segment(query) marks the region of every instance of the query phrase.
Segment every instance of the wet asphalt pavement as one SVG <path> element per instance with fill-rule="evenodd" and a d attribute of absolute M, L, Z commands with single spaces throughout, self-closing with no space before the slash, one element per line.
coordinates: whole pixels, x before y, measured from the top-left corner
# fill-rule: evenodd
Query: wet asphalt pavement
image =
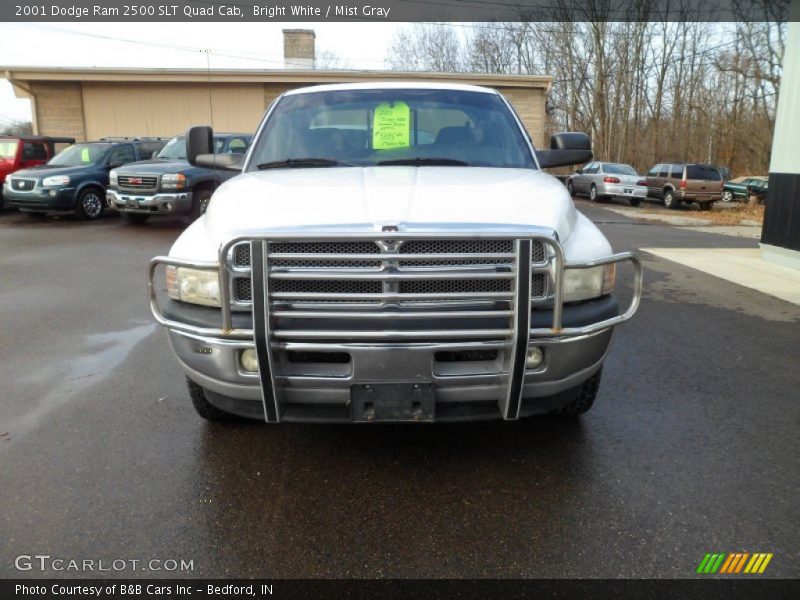
<path fill-rule="evenodd" d="M 0 577 L 81 574 L 14 570 L 14 556 L 42 553 L 66 559 L 192 560 L 193 572 L 122 570 L 118 576 L 300 577 L 691 577 L 705 552 L 773 552 L 766 576 L 800 577 L 799 533 L 800 513 L 800 307 L 646 254 L 646 291 L 638 317 L 617 329 L 596 406 L 580 420 L 411 426 L 212 425 L 194 415 L 178 364 L 149 314 L 144 286 L 145 261 L 167 249 L 187 224 L 176 219 L 131 228 L 112 215 L 97 223 L 0 213 Z M 639 222 L 578 202 L 620 250 L 648 247 L 753 247 L 752 241 Z"/>

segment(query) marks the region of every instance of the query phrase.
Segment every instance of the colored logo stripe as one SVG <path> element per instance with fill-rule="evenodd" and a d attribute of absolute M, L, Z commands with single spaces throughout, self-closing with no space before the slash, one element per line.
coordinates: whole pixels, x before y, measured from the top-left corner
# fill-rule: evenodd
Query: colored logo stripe
<path fill-rule="evenodd" d="M 758 553 L 754 554 L 744 571 L 746 573 L 763 573 L 767 565 L 770 561 L 773 555 L 772 553 Z"/>
<path fill-rule="evenodd" d="M 725 557 L 725 553 L 719 553 L 709 554 L 711 553 L 705 555 L 698 568 L 696 573 L 716 573 L 722 562 Z"/>
<path fill-rule="evenodd" d="M 697 574 L 714 574 L 718 572 L 721 574 L 737 574 L 741 573 L 750 574 L 762 574 L 773 557 L 773 553 L 745 553 L 707 553 L 702 560 L 697 569 Z"/>

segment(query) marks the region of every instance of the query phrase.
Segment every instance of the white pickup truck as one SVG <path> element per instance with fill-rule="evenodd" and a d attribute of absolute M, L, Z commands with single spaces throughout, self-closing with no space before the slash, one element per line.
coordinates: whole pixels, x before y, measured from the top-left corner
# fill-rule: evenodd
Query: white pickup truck
<path fill-rule="evenodd" d="M 589 409 L 595 398 L 614 326 L 630 318 L 638 307 L 642 285 L 641 264 L 632 253 L 613 254 L 604 234 L 576 209 L 564 186 L 542 168 L 588 162 L 592 156 L 589 137 L 579 133 L 554 134 L 550 149 L 537 151 L 509 103 L 495 90 L 464 85 L 390 83 L 319 86 L 289 91 L 272 103 L 245 157 L 212 154 L 212 130 L 195 126 L 187 132 L 187 155 L 192 164 L 242 170 L 215 191 L 207 212 L 182 233 L 168 255 L 152 259 L 149 271 L 149 299 L 156 320 L 167 329 L 171 344 L 186 374 L 193 405 L 202 417 L 218 420 L 236 415 L 269 421 L 421 422 L 525 417 L 544 414 L 576 415 Z M 614 296 L 615 265 L 628 260 L 634 265 L 633 297 L 622 313 Z"/>

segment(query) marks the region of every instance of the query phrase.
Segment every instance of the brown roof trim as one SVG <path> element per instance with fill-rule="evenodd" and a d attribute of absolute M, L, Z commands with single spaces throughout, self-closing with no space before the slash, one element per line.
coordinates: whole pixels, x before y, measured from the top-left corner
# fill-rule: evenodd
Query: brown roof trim
<path fill-rule="evenodd" d="M 50 81 L 144 82 L 192 83 L 197 82 L 240 83 L 342 83 L 372 81 L 414 80 L 421 81 L 451 81 L 498 87 L 542 88 L 549 91 L 553 81 L 552 76 L 491 74 L 384 71 L 294 70 L 220 69 L 157 69 L 111 68 L 54 68 L 48 67 L 0 66 L 0 72 L 13 82 Z"/>

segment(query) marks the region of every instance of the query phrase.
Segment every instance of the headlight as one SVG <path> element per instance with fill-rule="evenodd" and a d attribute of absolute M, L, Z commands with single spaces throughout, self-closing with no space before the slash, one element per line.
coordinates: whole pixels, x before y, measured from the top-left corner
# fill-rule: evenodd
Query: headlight
<path fill-rule="evenodd" d="M 180 173 L 175 174 L 166 174 L 162 176 L 161 180 L 162 186 L 166 189 L 180 189 L 184 188 L 186 179 L 184 175 Z"/>
<path fill-rule="evenodd" d="M 69 176 L 63 175 L 53 176 L 44 178 L 42 184 L 44 187 L 55 186 L 60 186 L 69 184 L 70 180 Z"/>
<path fill-rule="evenodd" d="M 116 170 L 111 170 L 109 174 L 109 184 L 115 187 L 118 183 L 118 171 Z"/>
<path fill-rule="evenodd" d="M 221 307 L 218 278 L 218 272 L 214 270 L 202 270 L 183 267 L 167 266 L 166 271 L 167 292 L 171 298 L 193 304 L 216 307 Z"/>
<path fill-rule="evenodd" d="M 591 299 L 610 293 L 613 289 L 615 284 L 615 263 L 595 267 L 580 269 L 565 269 L 563 293 L 564 302 L 573 302 Z"/>

